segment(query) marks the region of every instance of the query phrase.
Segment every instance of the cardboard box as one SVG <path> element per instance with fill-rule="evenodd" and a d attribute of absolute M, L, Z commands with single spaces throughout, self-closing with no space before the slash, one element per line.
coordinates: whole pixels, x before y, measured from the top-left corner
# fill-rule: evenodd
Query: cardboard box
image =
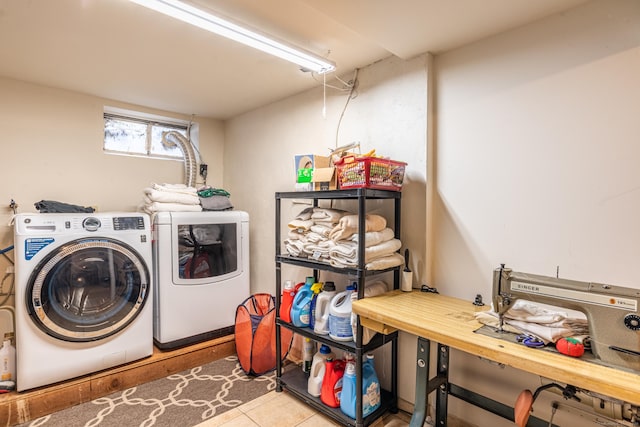
<path fill-rule="evenodd" d="M 323 168 L 317 168 L 313 170 L 312 178 L 313 188 L 314 191 L 322 191 L 333 190 L 337 189 L 337 184 L 336 180 L 335 167 L 327 167 Z"/>
<path fill-rule="evenodd" d="M 312 182 L 312 176 L 314 168 L 324 168 L 329 167 L 330 163 L 329 157 L 310 154 L 305 154 L 303 155 L 295 155 L 295 161 L 296 181 L 297 183 Z"/>

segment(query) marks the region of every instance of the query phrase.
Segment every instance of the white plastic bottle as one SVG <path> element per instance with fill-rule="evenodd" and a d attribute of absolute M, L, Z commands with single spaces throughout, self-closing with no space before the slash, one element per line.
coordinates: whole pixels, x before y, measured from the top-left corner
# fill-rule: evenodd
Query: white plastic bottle
<path fill-rule="evenodd" d="M 314 333 L 321 335 L 327 335 L 329 332 L 329 309 L 332 298 L 336 295 L 335 284 L 331 280 L 324 283 L 322 292 L 320 292 L 316 298 L 315 312 Z"/>
<path fill-rule="evenodd" d="M 337 294 L 331 301 L 329 313 L 329 335 L 333 340 L 340 341 L 351 341 L 353 338 L 353 334 L 351 326 L 351 314 L 352 310 L 351 303 L 351 294 L 356 290 L 356 284 L 348 285 L 345 291 Z"/>
<path fill-rule="evenodd" d="M 335 359 L 335 355 L 327 345 L 322 344 L 318 352 L 314 355 L 311 367 L 310 375 L 308 381 L 308 388 L 307 390 L 309 394 L 315 397 L 319 397 L 321 395 L 322 383 L 326 367 L 325 364 L 327 358 Z"/>
<path fill-rule="evenodd" d="M 0 349 L 0 381 L 16 381 L 16 367 L 15 362 L 16 352 L 15 348 L 12 344 L 13 333 L 5 333 L 4 338 L 3 345 Z"/>

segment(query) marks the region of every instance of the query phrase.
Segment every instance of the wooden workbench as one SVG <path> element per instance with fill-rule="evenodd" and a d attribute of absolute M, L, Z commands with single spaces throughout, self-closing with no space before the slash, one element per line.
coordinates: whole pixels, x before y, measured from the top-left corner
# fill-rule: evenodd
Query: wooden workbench
<path fill-rule="evenodd" d="M 640 406 L 640 373 L 609 367 L 553 352 L 529 348 L 521 344 L 473 332 L 483 326 L 473 317 L 476 312 L 489 309 L 488 306 L 477 307 L 471 302 L 438 294 L 418 291 L 406 292 L 396 290 L 378 296 L 366 298 L 353 302 L 353 311 L 359 315 L 362 325 L 385 334 L 398 330 L 404 331 L 424 339 L 436 342 L 444 348 L 449 347 L 560 382 L 622 400 Z M 418 366 L 420 366 L 421 349 L 417 349 Z M 419 388 L 424 385 L 416 384 L 417 397 Z M 416 411 L 422 411 L 418 406 L 416 397 Z"/>

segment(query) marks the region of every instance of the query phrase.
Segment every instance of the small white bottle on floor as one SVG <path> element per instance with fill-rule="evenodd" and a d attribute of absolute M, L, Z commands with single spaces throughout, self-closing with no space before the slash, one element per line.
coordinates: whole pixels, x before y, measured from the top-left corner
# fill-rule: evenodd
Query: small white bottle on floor
<path fill-rule="evenodd" d="M 0 381 L 16 381 L 16 368 L 15 363 L 16 351 L 12 344 L 13 333 L 5 333 L 3 345 L 0 349 Z"/>

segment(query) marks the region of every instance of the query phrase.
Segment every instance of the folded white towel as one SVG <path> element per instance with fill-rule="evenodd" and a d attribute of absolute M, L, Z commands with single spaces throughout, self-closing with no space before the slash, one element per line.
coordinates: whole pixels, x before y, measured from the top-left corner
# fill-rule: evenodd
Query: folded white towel
<path fill-rule="evenodd" d="M 321 235 L 327 238 L 328 238 L 331 231 L 333 227 L 326 225 L 323 223 L 314 223 L 310 228 L 311 231 Z"/>
<path fill-rule="evenodd" d="M 547 324 L 561 324 L 568 322 L 579 325 L 588 326 L 588 322 L 585 314 L 581 312 L 573 311 L 571 316 L 567 311 L 538 304 L 534 302 L 521 299 L 517 299 L 514 303 L 512 307 L 505 313 L 505 317 L 510 319 L 523 321 L 532 323 Z"/>
<path fill-rule="evenodd" d="M 301 211 L 294 219 L 306 221 L 311 219 L 311 216 L 313 212 L 314 207 L 308 207 Z"/>
<path fill-rule="evenodd" d="M 404 264 L 404 257 L 396 252 L 392 254 L 375 259 L 369 262 L 365 266 L 365 270 L 383 270 L 389 268 L 396 267 Z"/>
<path fill-rule="evenodd" d="M 350 212 L 338 209 L 326 208 L 314 207 L 311 217 L 315 222 L 322 221 L 327 222 L 336 223 L 345 215 Z"/>
<path fill-rule="evenodd" d="M 164 191 L 178 193 L 190 194 L 197 195 L 197 189 L 194 187 L 190 187 L 183 184 L 166 184 L 168 183 L 161 184 L 153 183 L 152 188 L 159 191 Z"/>
<path fill-rule="evenodd" d="M 295 257 L 302 257 L 306 258 L 306 253 L 305 255 L 304 249 L 305 243 L 301 240 L 284 239 L 283 243 L 288 254 Z"/>
<path fill-rule="evenodd" d="M 178 192 L 173 192 L 156 190 L 152 188 L 146 188 L 142 191 L 144 192 L 145 202 L 156 202 L 169 203 L 192 204 L 200 204 L 200 200 L 197 195 Z"/>
<path fill-rule="evenodd" d="M 385 228 L 384 230 L 380 231 L 371 231 L 365 233 L 365 247 L 368 247 L 379 244 L 392 239 L 396 236 L 393 230 L 389 228 Z M 359 239 L 359 234 L 355 234 L 349 239 L 357 243 Z"/>
<path fill-rule="evenodd" d="M 358 232 L 359 224 L 359 215 L 345 215 L 340 220 L 338 224 L 334 228 L 330 234 L 330 238 L 335 241 L 347 239 Z M 387 226 L 386 219 L 379 215 L 371 214 L 365 216 L 365 232 L 374 231 L 382 231 Z"/>
<path fill-rule="evenodd" d="M 310 231 L 305 235 L 307 242 L 313 243 L 315 244 L 324 241 L 328 240 L 328 239 L 320 234 Z"/>
<path fill-rule="evenodd" d="M 358 244 L 354 242 L 346 240 L 337 241 L 335 246 L 331 248 L 330 252 L 332 260 L 334 258 L 341 264 L 352 267 L 357 266 Z M 390 255 L 398 250 L 402 245 L 400 239 L 393 239 L 386 242 L 366 248 L 365 249 L 365 264 L 382 257 Z"/>
<path fill-rule="evenodd" d="M 149 204 L 145 204 L 143 208 L 147 213 L 152 214 L 158 212 L 169 212 L 174 211 L 178 212 L 183 211 L 194 212 L 198 212 L 202 211 L 202 207 L 199 205 L 190 205 L 175 203 L 169 203 L 153 202 Z"/>
<path fill-rule="evenodd" d="M 288 223 L 288 228 L 293 229 L 300 231 L 308 231 L 312 225 L 314 225 L 313 221 L 309 219 L 310 220 L 301 220 L 295 219 Z"/>

